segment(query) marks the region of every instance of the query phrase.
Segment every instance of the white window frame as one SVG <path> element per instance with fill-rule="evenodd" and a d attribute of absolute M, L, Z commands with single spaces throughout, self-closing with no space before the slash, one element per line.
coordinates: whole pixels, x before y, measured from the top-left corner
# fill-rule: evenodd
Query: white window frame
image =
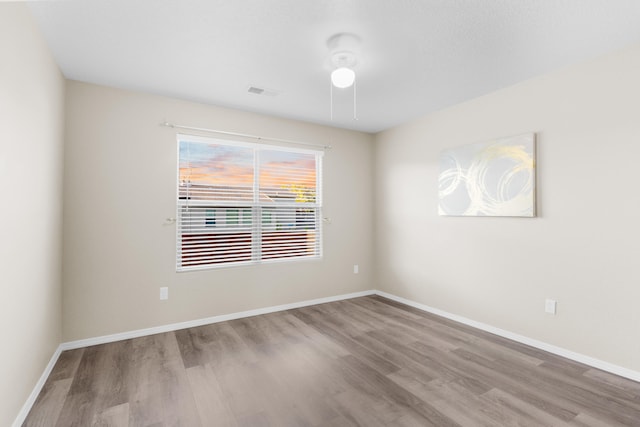
<path fill-rule="evenodd" d="M 296 262 L 307 260 L 316 260 L 323 258 L 323 226 L 322 207 L 323 157 L 324 151 L 320 149 L 309 149 L 261 143 L 256 143 L 182 134 L 177 134 L 177 160 L 176 171 L 177 175 L 176 192 L 176 272 L 185 272 L 271 263 Z M 209 144 L 216 144 L 249 148 L 254 149 L 253 168 L 254 173 L 253 192 L 253 201 L 244 203 L 236 202 L 221 202 L 180 199 L 180 142 L 189 142 Z M 214 223 L 212 229 L 225 227 L 228 213 L 222 210 L 226 204 L 231 209 L 237 210 L 237 225 L 246 225 L 245 211 L 250 209 L 251 215 L 251 229 L 252 241 L 251 260 L 213 263 L 199 266 L 182 266 L 182 211 L 186 206 L 199 207 L 206 210 L 214 209 Z M 315 170 L 316 176 L 315 203 L 278 203 L 277 207 L 261 202 L 259 167 L 259 153 L 264 150 L 269 150 L 308 154 L 314 155 L 316 161 Z M 271 227 L 277 220 L 277 216 L 273 212 L 268 215 L 270 219 L 269 224 L 263 224 L 264 213 L 274 209 L 293 209 L 297 210 L 303 208 L 313 209 L 315 213 L 313 255 L 279 257 L 266 259 L 262 258 L 261 249 L 262 245 L 261 238 L 265 230 L 264 225 Z"/>

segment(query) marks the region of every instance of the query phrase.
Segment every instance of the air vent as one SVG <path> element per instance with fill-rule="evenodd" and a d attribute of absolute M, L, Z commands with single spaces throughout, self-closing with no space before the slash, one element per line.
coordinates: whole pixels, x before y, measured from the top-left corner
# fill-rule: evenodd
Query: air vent
<path fill-rule="evenodd" d="M 264 93 L 264 89 L 252 86 L 251 85 L 248 89 L 248 92 L 254 94 L 260 95 Z"/>
<path fill-rule="evenodd" d="M 250 85 L 247 90 L 248 92 L 252 94 L 265 96 L 269 96 L 273 97 L 278 95 L 282 92 L 276 90 Z"/>

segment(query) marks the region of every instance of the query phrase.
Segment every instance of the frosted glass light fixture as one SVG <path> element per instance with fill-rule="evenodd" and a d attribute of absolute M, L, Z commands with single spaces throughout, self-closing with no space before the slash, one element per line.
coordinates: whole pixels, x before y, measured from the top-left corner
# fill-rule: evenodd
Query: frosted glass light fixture
<path fill-rule="evenodd" d="M 334 86 L 338 88 L 346 88 L 352 86 L 355 80 L 355 73 L 352 69 L 345 67 L 341 67 L 334 70 L 331 74 L 331 81 Z"/>
<path fill-rule="evenodd" d="M 353 119 L 357 121 L 356 106 L 356 88 L 357 84 L 355 80 L 356 77 L 354 69 L 358 61 L 356 55 L 359 50 L 361 40 L 357 35 L 350 33 L 340 33 L 334 35 L 327 40 L 327 44 L 330 54 L 328 61 L 327 68 L 331 69 L 329 90 L 330 94 L 330 109 L 331 119 L 333 122 L 333 113 L 334 87 L 340 89 L 353 88 Z M 341 95 L 343 101 L 345 97 Z"/>

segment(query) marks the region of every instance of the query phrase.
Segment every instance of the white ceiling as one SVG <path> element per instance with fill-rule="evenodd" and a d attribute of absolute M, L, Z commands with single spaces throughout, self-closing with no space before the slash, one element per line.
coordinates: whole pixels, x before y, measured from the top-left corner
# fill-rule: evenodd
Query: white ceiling
<path fill-rule="evenodd" d="M 557 69 L 640 41 L 640 0 L 86 0 L 29 2 L 32 11 L 64 75 L 70 79 L 164 95 L 206 103 L 375 133 L 417 117 Z M 330 121 L 329 49 L 326 42 L 334 33 L 352 32 L 362 39 L 357 49 L 357 120 L 353 120 L 353 89 L 334 90 L 334 119 Z M 277 96 L 254 95 L 246 91 L 250 85 L 277 91 Z"/>

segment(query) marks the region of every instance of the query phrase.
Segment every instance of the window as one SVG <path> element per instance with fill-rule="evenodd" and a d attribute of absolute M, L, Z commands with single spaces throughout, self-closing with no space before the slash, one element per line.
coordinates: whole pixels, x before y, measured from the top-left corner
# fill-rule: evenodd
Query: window
<path fill-rule="evenodd" d="M 205 212 L 206 215 L 205 220 L 205 226 L 208 227 L 214 227 L 216 224 L 216 219 L 215 214 L 216 210 L 214 209 L 206 209 Z"/>
<path fill-rule="evenodd" d="M 239 213 L 238 209 L 227 209 L 226 214 L 226 221 L 227 225 L 237 225 L 238 223 L 238 219 Z"/>
<path fill-rule="evenodd" d="M 178 135 L 178 149 L 179 161 L 177 207 L 177 270 L 181 271 L 235 265 L 319 257 L 322 253 L 321 224 L 321 171 L 322 151 L 288 148 L 277 146 L 236 142 L 182 135 Z"/>

